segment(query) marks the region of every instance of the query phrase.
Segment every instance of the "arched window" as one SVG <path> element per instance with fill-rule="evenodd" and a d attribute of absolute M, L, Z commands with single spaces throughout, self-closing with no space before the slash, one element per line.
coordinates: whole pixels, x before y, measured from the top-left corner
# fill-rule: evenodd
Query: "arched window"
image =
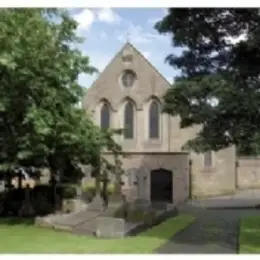
<path fill-rule="evenodd" d="M 127 102 L 125 106 L 124 115 L 124 137 L 127 139 L 133 139 L 134 135 L 134 107 L 132 103 L 131 102 Z"/>
<path fill-rule="evenodd" d="M 104 103 L 101 109 L 101 113 L 100 118 L 101 120 L 100 125 L 101 129 L 105 130 L 106 128 L 107 130 L 110 126 L 110 109 L 108 104 L 106 103 Z"/>
<path fill-rule="evenodd" d="M 159 104 L 158 102 L 154 100 L 150 105 L 149 110 L 149 138 L 154 139 L 160 138 L 159 137 L 160 133 L 160 117 Z"/>

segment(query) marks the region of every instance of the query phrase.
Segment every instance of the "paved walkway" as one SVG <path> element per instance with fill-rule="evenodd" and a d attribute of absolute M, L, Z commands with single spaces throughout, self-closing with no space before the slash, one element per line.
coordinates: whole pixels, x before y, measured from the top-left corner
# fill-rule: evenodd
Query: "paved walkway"
<path fill-rule="evenodd" d="M 190 201 L 189 204 L 193 206 L 205 207 L 212 208 L 240 208 L 253 207 L 260 204 L 260 190 L 256 189 L 254 190 L 238 190 L 235 194 L 231 195 L 218 197 L 207 199 L 194 201 Z"/>
<path fill-rule="evenodd" d="M 227 254 L 234 254 L 238 252 L 239 222 L 240 218 L 243 217 L 255 215 L 260 215 L 260 210 L 252 209 L 235 209 L 237 208 L 229 209 L 221 209 L 219 204 L 219 209 L 206 209 L 202 207 L 198 207 L 198 204 L 191 206 L 190 203 L 179 209 L 181 212 L 195 215 L 196 221 L 184 230 L 176 235 L 168 242 L 156 251 L 161 254 Z M 231 202 L 227 203 L 232 206 Z M 210 206 L 209 201 L 207 205 Z"/>

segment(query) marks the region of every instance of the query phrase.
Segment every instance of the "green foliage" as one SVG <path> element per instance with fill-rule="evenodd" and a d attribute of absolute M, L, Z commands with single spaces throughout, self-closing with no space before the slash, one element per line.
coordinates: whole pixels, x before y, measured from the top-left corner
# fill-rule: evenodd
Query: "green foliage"
<path fill-rule="evenodd" d="M 62 192 L 62 198 L 65 199 L 72 199 L 76 197 L 77 195 L 77 186 L 75 185 L 63 185 L 61 186 Z"/>
<path fill-rule="evenodd" d="M 30 200 L 32 207 L 34 210 L 36 215 L 44 215 L 48 214 L 53 213 L 54 210 L 52 201 L 53 193 L 53 188 L 49 185 L 38 185 L 30 190 Z M 12 189 L 8 191 L 0 194 L 1 200 L 0 198 L 1 206 L 3 206 L 3 210 L 0 214 L 7 215 L 11 211 L 13 215 L 18 216 L 20 209 L 24 202 L 25 196 L 25 189 Z M 57 197 L 59 199 L 64 192 L 62 187 L 58 187 L 56 191 Z"/>
<path fill-rule="evenodd" d="M 167 62 L 181 73 L 173 85 L 167 92 L 164 99 L 164 111 L 172 115 L 179 115 L 181 119 L 180 126 L 185 128 L 197 125 L 201 127 L 197 136 L 185 146 L 201 152 L 208 149 L 217 150 L 234 144 L 248 153 L 259 151 L 259 147 L 260 97 L 259 65 L 260 59 L 259 45 L 260 41 L 260 32 L 259 28 L 260 14 L 258 9 L 193 9 L 189 8 L 183 9 L 176 9 L 170 8 L 168 14 L 155 26 L 159 33 L 171 35 L 173 47 L 182 48 L 182 53 L 178 55 L 171 54 L 166 58 Z M 241 41 L 236 41 L 240 37 Z"/>
<path fill-rule="evenodd" d="M 93 190 L 94 192 L 95 188 L 95 184 L 94 183 L 90 183 L 88 184 L 84 187 L 84 191 L 88 192 Z M 107 188 L 108 193 L 111 194 L 113 193 L 114 189 L 115 189 L 114 184 L 109 184 Z"/>
<path fill-rule="evenodd" d="M 113 140 L 112 136 L 115 132 L 101 132 L 99 128 L 95 126 L 85 111 L 77 106 L 83 97 L 84 91 L 77 80 L 80 73 L 90 74 L 97 71 L 89 63 L 89 58 L 85 56 L 75 47 L 82 41 L 76 34 L 77 22 L 63 9 L 13 9 L 0 9 L 1 20 L 0 51 L 0 71 L 1 75 L 0 94 L 0 127 L 1 131 L 0 140 L 0 170 L 6 171 L 15 167 L 31 165 L 36 166 L 47 166 L 51 168 L 53 174 L 63 173 L 68 178 L 70 174 L 75 174 L 79 164 L 91 164 L 97 167 L 101 161 L 100 153 L 104 148 L 116 154 L 121 148 Z M 104 164 L 111 167 L 108 163 Z"/>
<path fill-rule="evenodd" d="M 31 198 L 32 204 L 35 211 L 36 215 L 45 215 L 49 214 L 53 212 L 53 206 L 51 202 L 48 197 L 44 196 L 44 194 L 38 194 L 38 196 L 36 197 Z"/>
<path fill-rule="evenodd" d="M 128 221 L 135 222 L 143 222 L 149 225 L 152 225 L 156 217 L 156 212 L 154 211 L 149 211 L 135 210 L 133 211 L 129 211 L 127 217 Z"/>
<path fill-rule="evenodd" d="M 83 192 L 85 192 L 85 196 L 86 194 L 88 200 L 91 201 L 93 201 L 92 200 L 96 194 L 96 187 L 95 183 L 91 182 L 93 183 L 89 182 L 83 189 Z M 107 189 L 105 190 L 101 189 L 101 194 L 100 194 L 103 199 L 105 199 L 113 194 L 115 190 L 115 185 L 113 184 L 108 184 Z"/>

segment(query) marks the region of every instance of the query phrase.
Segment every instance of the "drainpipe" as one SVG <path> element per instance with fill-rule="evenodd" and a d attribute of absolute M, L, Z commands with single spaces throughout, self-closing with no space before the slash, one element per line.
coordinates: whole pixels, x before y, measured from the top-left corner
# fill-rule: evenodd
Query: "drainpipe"
<path fill-rule="evenodd" d="M 172 116 L 168 115 L 168 152 L 172 151 L 171 150 L 171 146 L 170 141 L 171 143 L 171 117 Z"/>

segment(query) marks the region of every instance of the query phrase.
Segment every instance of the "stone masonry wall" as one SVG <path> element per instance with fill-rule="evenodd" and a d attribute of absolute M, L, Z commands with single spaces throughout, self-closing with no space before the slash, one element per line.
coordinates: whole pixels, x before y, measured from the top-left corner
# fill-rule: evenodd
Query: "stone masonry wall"
<path fill-rule="evenodd" d="M 226 195 L 230 194 L 235 193 L 236 189 L 236 169 L 235 171 L 236 158 L 235 147 L 233 146 L 213 153 L 213 163 L 211 168 L 205 168 L 203 160 L 203 155 L 199 154 L 191 153 L 192 164 L 191 169 L 191 174 L 192 196 L 194 198 L 206 197 Z"/>
<path fill-rule="evenodd" d="M 122 188 L 123 192 L 126 196 L 128 201 L 134 200 L 138 198 L 141 199 L 150 201 L 151 194 L 150 193 L 150 174 L 151 170 L 159 169 L 162 168 L 173 172 L 173 201 L 176 205 L 186 200 L 189 196 L 189 168 L 188 153 L 150 153 L 126 153 L 126 158 L 122 159 L 123 167 L 125 171 L 125 174 L 123 178 L 124 184 Z M 113 158 L 108 152 L 105 156 L 107 160 L 113 160 Z"/>
<path fill-rule="evenodd" d="M 256 188 L 260 188 L 260 157 L 240 157 L 239 159 L 238 157 L 237 172 L 237 188 L 244 189 Z"/>

